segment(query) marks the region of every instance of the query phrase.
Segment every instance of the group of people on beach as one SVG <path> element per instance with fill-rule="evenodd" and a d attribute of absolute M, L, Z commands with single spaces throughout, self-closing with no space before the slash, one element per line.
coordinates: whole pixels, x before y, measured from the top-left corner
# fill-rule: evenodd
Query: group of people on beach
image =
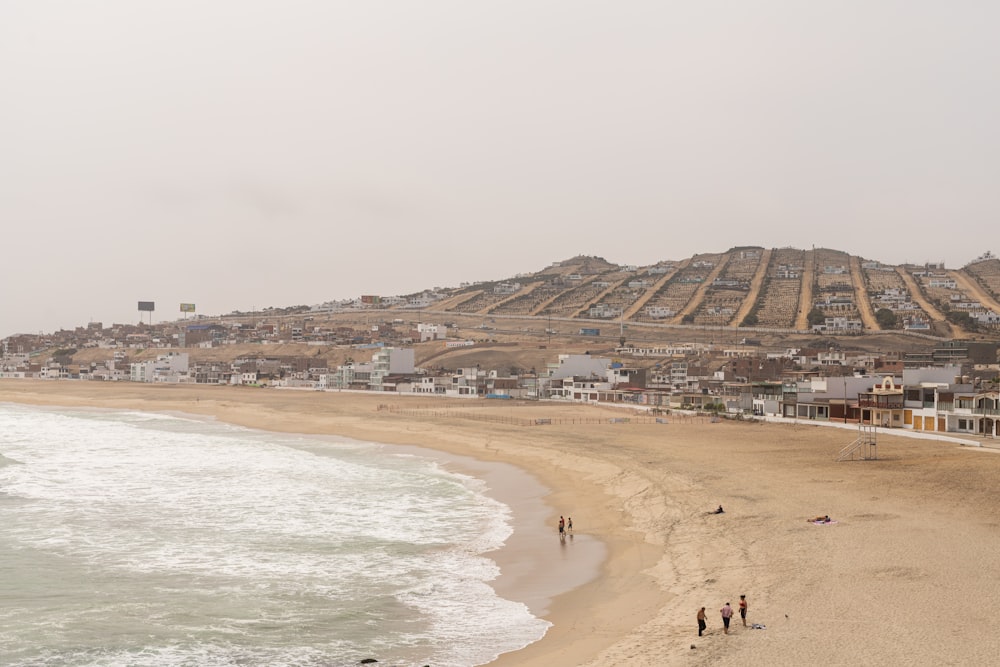
<path fill-rule="evenodd" d="M 573 535 L 573 522 L 571 517 L 566 519 L 561 515 L 559 519 L 558 528 L 559 536 L 560 540 L 564 540 L 567 533 L 568 534 Z"/>
<path fill-rule="evenodd" d="M 729 633 L 730 621 L 734 614 L 734 610 L 728 601 L 720 610 L 725 635 Z M 698 636 L 702 636 L 707 626 L 706 611 L 706 607 L 702 607 L 697 611 Z M 744 627 L 747 627 L 746 617 L 747 615 L 748 605 L 745 594 L 739 596 L 738 610 Z"/>

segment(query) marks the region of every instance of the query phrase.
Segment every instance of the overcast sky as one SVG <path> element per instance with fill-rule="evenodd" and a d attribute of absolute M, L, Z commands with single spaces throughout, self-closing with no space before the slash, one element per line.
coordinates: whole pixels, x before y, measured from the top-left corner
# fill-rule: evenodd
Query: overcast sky
<path fill-rule="evenodd" d="M 0 335 L 71 328 L 89 321 L 138 323 L 137 300 L 156 301 L 155 321 L 177 318 L 180 302 L 193 302 L 202 314 L 316 303 L 369 293 L 390 295 L 529 272 L 580 253 L 638 266 L 746 245 L 834 248 L 890 263 L 941 261 L 956 269 L 988 249 L 998 251 L 1000 151 L 1000 2 L 744 0 L 740 1 L 562 2 L 255 0 L 0 1 Z"/>

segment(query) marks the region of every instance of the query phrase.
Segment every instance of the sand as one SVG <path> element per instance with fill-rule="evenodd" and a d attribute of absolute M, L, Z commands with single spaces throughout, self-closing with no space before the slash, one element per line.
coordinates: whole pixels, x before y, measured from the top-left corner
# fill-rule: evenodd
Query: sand
<path fill-rule="evenodd" d="M 554 624 L 544 639 L 494 662 L 497 667 L 611 665 L 989 664 L 1000 654 L 1000 639 L 990 631 L 1000 588 L 995 575 L 1000 569 L 1000 458 L 996 451 L 879 433 L 879 461 L 834 462 L 836 452 L 856 434 L 822 426 L 669 419 L 669 423 L 611 423 L 609 418 L 627 415 L 621 409 L 546 403 L 523 404 L 267 389 L 0 380 L 0 401 L 69 406 L 114 407 L 211 415 L 228 422 L 268 430 L 339 435 L 385 443 L 429 447 L 461 457 L 513 465 L 530 474 L 547 492 L 528 484 L 523 493 L 550 508 L 542 530 L 518 530 L 520 537 L 495 555 L 503 573 L 495 585 L 505 597 L 526 601 Z M 741 594 L 748 595 L 748 623 L 764 624 L 766 629 L 743 628 L 737 616 L 728 636 L 722 633 L 719 609 L 728 601 L 735 607 Z M 607 551 L 594 580 L 552 597 L 540 589 L 539 577 L 557 591 L 585 571 L 597 548 Z M 573 516 L 576 534 L 572 546 L 562 546 L 554 533 L 559 513 Z M 500 422 L 538 418 L 577 421 L 536 426 Z M 697 637 L 696 610 L 707 606 L 708 632 Z M 517 512 L 518 488 L 497 488 L 498 496 L 514 499 Z M 837 524 L 813 525 L 807 518 L 829 514 Z M 709 514 L 720 503 L 726 514 Z"/>

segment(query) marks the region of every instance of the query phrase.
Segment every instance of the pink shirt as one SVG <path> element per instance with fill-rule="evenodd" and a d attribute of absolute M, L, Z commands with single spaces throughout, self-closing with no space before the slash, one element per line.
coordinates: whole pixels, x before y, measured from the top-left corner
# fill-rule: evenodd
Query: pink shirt
<path fill-rule="evenodd" d="M 721 609 L 721 613 L 723 618 L 730 618 L 733 614 L 733 608 L 728 604 Z"/>

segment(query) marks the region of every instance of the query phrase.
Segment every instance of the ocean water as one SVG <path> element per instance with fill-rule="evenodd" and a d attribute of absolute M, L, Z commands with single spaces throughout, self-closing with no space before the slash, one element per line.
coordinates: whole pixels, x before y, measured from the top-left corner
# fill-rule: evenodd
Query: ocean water
<path fill-rule="evenodd" d="M 481 481 L 445 470 L 432 460 L 369 443 L 268 433 L 178 416 L 121 411 L 76 411 L 0 405 L 0 664 L 18 666 L 343 666 L 373 657 L 382 665 L 474 666 L 539 639 L 549 626 L 520 603 L 499 598 L 490 586 L 499 568 L 482 554 L 500 546 L 512 533 L 510 508 L 486 495 Z"/>

